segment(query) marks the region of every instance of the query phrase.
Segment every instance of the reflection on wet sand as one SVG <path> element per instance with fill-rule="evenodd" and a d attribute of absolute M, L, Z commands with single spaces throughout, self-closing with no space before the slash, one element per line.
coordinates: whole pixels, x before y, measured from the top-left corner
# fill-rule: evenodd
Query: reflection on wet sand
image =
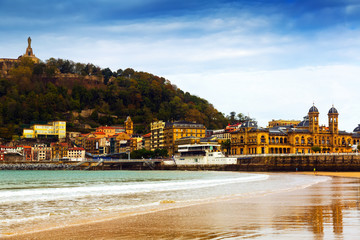
<path fill-rule="evenodd" d="M 316 194 L 299 196 L 303 200 L 309 201 L 309 203 L 304 202 L 305 207 L 297 209 L 299 211 L 292 211 L 292 213 L 283 218 L 276 220 L 278 222 L 286 222 L 301 225 L 310 229 L 313 234 L 315 239 L 327 239 L 329 238 L 324 236 L 329 229 L 325 229 L 332 225 L 332 231 L 334 234 L 334 238 L 339 239 L 343 239 L 344 225 L 343 219 L 346 218 L 350 225 L 345 227 L 355 228 L 351 225 L 354 224 L 360 226 L 358 221 L 360 216 L 354 217 L 351 215 L 359 215 L 359 210 L 360 181 L 355 179 L 350 180 L 343 178 L 334 178 L 331 182 L 331 186 L 327 183 L 312 187 Z"/>

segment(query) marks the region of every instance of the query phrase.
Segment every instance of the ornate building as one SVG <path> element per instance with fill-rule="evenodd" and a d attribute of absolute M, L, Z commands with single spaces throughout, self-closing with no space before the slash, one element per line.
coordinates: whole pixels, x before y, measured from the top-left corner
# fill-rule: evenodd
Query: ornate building
<path fill-rule="evenodd" d="M 319 125 L 319 110 L 314 106 L 312 106 L 304 120 L 296 125 L 291 125 L 275 126 L 267 128 L 259 128 L 255 122 L 250 120 L 243 123 L 238 130 L 231 133 L 231 154 L 235 155 L 252 154 L 269 154 L 309 153 L 314 153 L 314 151 L 319 151 L 323 153 L 346 152 L 350 152 L 353 150 L 352 145 L 359 144 L 360 135 L 354 131 L 354 133 L 349 133 L 338 130 L 338 113 L 337 108 L 331 107 L 328 113 L 328 127 Z"/>

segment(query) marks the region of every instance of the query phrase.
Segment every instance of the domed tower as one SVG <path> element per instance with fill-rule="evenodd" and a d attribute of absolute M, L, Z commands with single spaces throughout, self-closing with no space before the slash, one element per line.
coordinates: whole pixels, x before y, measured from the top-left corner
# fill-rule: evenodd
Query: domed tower
<path fill-rule="evenodd" d="M 339 116 L 337 109 L 333 106 L 332 106 L 329 111 L 328 113 L 329 129 L 331 133 L 333 133 L 337 134 L 338 132 L 338 114 Z"/>
<path fill-rule="evenodd" d="M 308 114 L 309 118 L 309 131 L 312 133 L 318 133 L 319 131 L 319 112 L 317 108 L 313 105 L 309 110 Z"/>
<path fill-rule="evenodd" d="M 358 124 L 358 125 L 353 131 L 353 132 L 358 133 L 360 133 L 360 124 Z"/>

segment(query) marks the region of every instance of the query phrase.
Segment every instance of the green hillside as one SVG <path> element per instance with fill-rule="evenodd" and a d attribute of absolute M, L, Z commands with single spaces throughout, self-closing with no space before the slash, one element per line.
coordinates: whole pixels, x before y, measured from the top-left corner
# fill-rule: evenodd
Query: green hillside
<path fill-rule="evenodd" d="M 68 129 L 73 130 L 79 129 L 86 124 L 95 127 L 101 125 L 111 125 L 122 124 L 126 117 L 130 115 L 135 125 L 135 133 L 146 133 L 149 129 L 149 123 L 155 120 L 169 121 L 174 120 L 185 120 L 203 123 L 206 127 L 211 129 L 222 128 L 228 123 L 228 119 L 204 99 L 183 91 L 164 78 L 144 72 L 139 72 L 129 69 L 113 72 L 108 68 L 102 69 L 92 64 L 75 63 L 71 61 L 51 58 L 44 63 L 35 64 L 29 59 L 24 58 L 11 70 L 5 78 L 0 79 L 0 137 L 9 139 L 14 135 L 20 135 L 23 127 L 32 122 L 40 121 L 63 120 L 68 121 Z"/>

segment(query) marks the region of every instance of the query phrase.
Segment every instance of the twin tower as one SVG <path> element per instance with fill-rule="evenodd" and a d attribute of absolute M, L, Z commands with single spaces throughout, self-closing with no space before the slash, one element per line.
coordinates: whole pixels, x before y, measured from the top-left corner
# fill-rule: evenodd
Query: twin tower
<path fill-rule="evenodd" d="M 309 120 L 309 129 L 311 133 L 319 133 L 320 129 L 319 128 L 319 112 L 317 108 L 313 105 L 309 110 L 308 114 Z M 333 134 L 337 134 L 338 132 L 338 114 L 339 116 L 337 109 L 333 106 L 329 109 L 328 116 L 329 132 Z"/>

